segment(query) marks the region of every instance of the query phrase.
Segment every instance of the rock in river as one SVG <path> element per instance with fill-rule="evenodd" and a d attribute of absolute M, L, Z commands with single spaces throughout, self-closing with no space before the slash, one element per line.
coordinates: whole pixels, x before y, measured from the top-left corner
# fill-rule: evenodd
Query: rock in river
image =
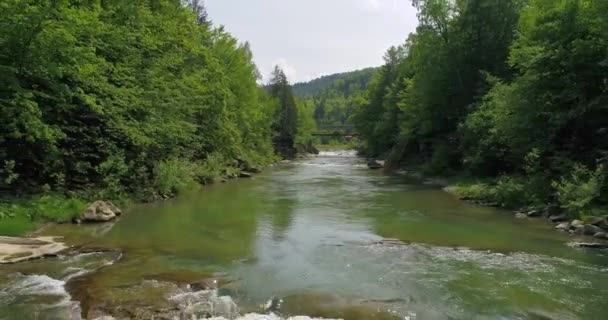
<path fill-rule="evenodd" d="M 581 225 L 577 226 L 574 230 L 574 234 L 581 235 L 594 235 L 598 233 L 602 233 L 603 231 L 602 229 L 598 227 L 593 225 L 585 224 L 586 225 Z"/>
<path fill-rule="evenodd" d="M 569 244 L 570 246 L 583 248 L 600 249 L 608 249 L 608 244 L 602 243 L 598 243 L 594 242 L 590 243 L 582 242 L 574 242 Z"/>
<path fill-rule="evenodd" d="M 64 244 L 56 241 L 51 237 L 25 238 L 8 237 L 0 236 L 0 264 L 7 263 L 14 263 L 32 259 L 55 255 L 68 247 Z"/>
<path fill-rule="evenodd" d="M 608 240 L 608 233 L 604 232 L 600 232 L 595 234 L 594 233 L 594 237 L 606 240 Z"/>
<path fill-rule="evenodd" d="M 523 219 L 528 218 L 528 215 L 524 213 L 523 213 L 519 212 L 521 213 L 517 213 L 516 212 L 515 217 L 519 219 Z"/>
<path fill-rule="evenodd" d="M 253 176 L 253 174 L 249 172 L 245 171 L 241 171 L 239 174 L 239 177 L 242 178 L 252 178 Z"/>
<path fill-rule="evenodd" d="M 368 168 L 373 169 L 380 169 L 384 167 L 385 165 L 385 161 L 379 160 L 370 160 L 367 164 Z"/>
<path fill-rule="evenodd" d="M 567 231 L 570 227 L 570 222 L 561 222 L 563 223 L 559 223 L 555 228 L 555 229 L 560 230 Z"/>
<path fill-rule="evenodd" d="M 557 215 L 550 215 L 548 219 L 553 222 L 559 222 L 568 220 L 568 219 L 567 215 L 563 214 L 559 214 Z"/>
<path fill-rule="evenodd" d="M 96 201 L 92 203 L 82 215 L 80 220 L 84 222 L 105 222 L 110 221 L 121 215 L 122 211 L 112 203 L 108 201 Z"/>

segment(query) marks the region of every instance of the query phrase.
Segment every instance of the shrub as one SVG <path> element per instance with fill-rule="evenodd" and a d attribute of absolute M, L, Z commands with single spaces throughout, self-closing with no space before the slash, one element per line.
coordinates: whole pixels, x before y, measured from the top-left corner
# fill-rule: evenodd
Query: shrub
<path fill-rule="evenodd" d="M 195 181 L 196 165 L 187 161 L 175 158 L 171 158 L 157 163 L 154 167 L 153 171 L 154 177 L 154 187 L 157 192 L 161 194 L 176 194 L 182 192 L 195 185 Z"/>
<path fill-rule="evenodd" d="M 603 165 L 600 165 L 593 171 L 582 165 L 576 164 L 569 176 L 560 178 L 560 181 L 555 181 L 551 184 L 557 192 L 557 199 L 561 206 L 573 217 L 579 217 L 591 209 L 594 201 L 599 198 L 605 177 L 605 170 Z"/>
<path fill-rule="evenodd" d="M 196 176 L 204 182 L 211 181 L 224 175 L 227 167 L 228 167 L 227 161 L 225 159 L 221 154 L 217 153 L 211 153 L 204 162 L 197 167 Z"/>

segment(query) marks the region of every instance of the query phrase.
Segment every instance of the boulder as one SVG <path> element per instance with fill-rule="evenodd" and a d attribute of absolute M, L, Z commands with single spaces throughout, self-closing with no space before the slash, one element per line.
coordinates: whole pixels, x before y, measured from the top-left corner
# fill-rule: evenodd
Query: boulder
<path fill-rule="evenodd" d="M 89 206 L 79 219 L 83 222 L 89 222 L 93 223 L 98 222 L 107 222 L 112 220 L 121 215 L 122 211 L 112 203 L 108 201 L 95 201 Z"/>
<path fill-rule="evenodd" d="M 555 204 L 551 204 L 544 208 L 544 216 L 548 216 L 547 217 L 559 215 L 561 212 L 561 208 L 559 205 Z"/>
<path fill-rule="evenodd" d="M 242 178 L 251 178 L 253 177 L 253 173 L 251 173 L 246 171 L 242 171 L 239 173 L 239 177 Z"/>
<path fill-rule="evenodd" d="M 573 220 L 570 225 L 571 226 L 569 227 L 574 229 L 580 226 L 584 225 L 584 222 L 580 220 Z"/>
<path fill-rule="evenodd" d="M 608 230 L 608 219 L 605 217 L 593 217 L 589 219 L 589 224 L 597 226 L 605 230 Z"/>
<path fill-rule="evenodd" d="M 555 228 L 555 229 L 560 230 L 567 231 L 570 227 L 570 222 L 561 222 L 563 223 L 559 223 Z"/>
<path fill-rule="evenodd" d="M 517 213 L 516 212 L 515 217 L 519 219 L 524 219 L 528 217 L 528 215 L 524 213 Z"/>
<path fill-rule="evenodd" d="M 543 215 L 543 212 L 540 210 L 531 210 L 526 213 L 526 215 L 529 217 L 539 217 Z"/>
<path fill-rule="evenodd" d="M 597 233 L 593 235 L 594 237 L 606 240 L 608 240 L 608 233 L 604 232 L 601 232 Z"/>
<path fill-rule="evenodd" d="M 585 225 L 580 225 L 575 228 L 574 230 L 574 234 L 581 235 L 587 235 L 591 236 L 597 233 L 600 233 L 604 231 L 600 228 L 596 226 L 587 224 L 583 224 Z"/>
<path fill-rule="evenodd" d="M 556 215 L 550 215 L 548 219 L 553 222 L 560 222 L 568 220 L 568 216 L 565 214 L 560 214 Z"/>
<path fill-rule="evenodd" d="M 368 168 L 373 169 L 380 169 L 384 167 L 385 165 L 385 161 L 381 160 L 370 160 L 367 164 Z"/>

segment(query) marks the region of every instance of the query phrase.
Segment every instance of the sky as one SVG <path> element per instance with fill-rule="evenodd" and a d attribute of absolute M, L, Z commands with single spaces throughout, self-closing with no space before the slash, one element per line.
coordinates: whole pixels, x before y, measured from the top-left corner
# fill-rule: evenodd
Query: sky
<path fill-rule="evenodd" d="M 226 30 L 243 42 L 248 40 L 253 52 L 255 62 L 266 82 L 275 64 L 281 66 L 291 82 L 307 81 L 325 75 L 382 65 L 384 52 L 391 46 L 403 43 L 410 32 L 414 31 L 417 24 L 416 11 L 411 5 L 411 0 L 205 0 L 209 17 L 215 25 L 224 25 Z"/>

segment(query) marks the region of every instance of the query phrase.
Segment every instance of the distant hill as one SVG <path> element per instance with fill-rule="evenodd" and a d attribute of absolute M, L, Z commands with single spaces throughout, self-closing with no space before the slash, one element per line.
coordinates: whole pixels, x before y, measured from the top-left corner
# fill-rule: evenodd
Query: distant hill
<path fill-rule="evenodd" d="M 297 83 L 293 86 L 295 95 L 299 97 L 306 103 L 312 106 L 317 127 L 321 129 L 327 128 L 346 127 L 351 127 L 350 118 L 354 111 L 356 105 L 363 100 L 370 82 L 374 76 L 378 68 L 368 68 L 360 70 L 324 76 L 304 83 Z"/>
<path fill-rule="evenodd" d="M 293 87 L 295 95 L 301 97 L 311 97 L 317 95 L 329 87 L 343 87 L 340 91 L 345 92 L 345 95 L 348 96 L 349 87 L 353 85 L 359 90 L 365 89 L 378 68 L 367 68 L 364 69 L 348 72 L 334 74 L 325 76 L 306 82 L 302 82 L 294 84 Z"/>

